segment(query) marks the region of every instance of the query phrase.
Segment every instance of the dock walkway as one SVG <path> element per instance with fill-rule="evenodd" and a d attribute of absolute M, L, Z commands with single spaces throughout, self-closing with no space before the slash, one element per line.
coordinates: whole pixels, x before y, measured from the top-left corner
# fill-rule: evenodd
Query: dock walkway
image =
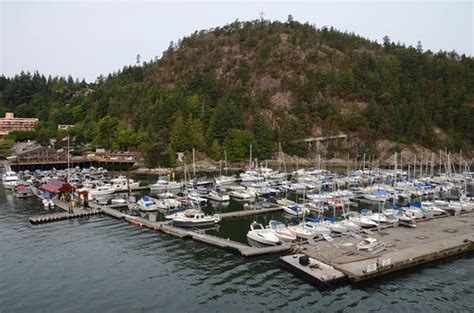
<path fill-rule="evenodd" d="M 293 246 L 289 244 L 284 244 L 277 246 L 263 247 L 265 248 L 252 247 L 242 243 L 228 239 L 207 234 L 199 233 L 193 230 L 174 226 L 169 221 L 161 222 L 153 222 L 140 217 L 133 216 L 122 213 L 119 211 L 109 207 L 102 207 L 101 211 L 106 214 L 119 219 L 123 219 L 132 224 L 142 227 L 146 227 L 153 230 L 162 232 L 183 239 L 191 239 L 203 243 L 238 253 L 244 256 L 254 256 L 288 251 Z"/>
<path fill-rule="evenodd" d="M 219 217 L 223 220 L 227 219 L 238 218 L 255 215 L 262 214 L 270 213 L 273 212 L 280 211 L 283 209 L 279 206 L 274 206 L 276 207 L 266 208 L 258 208 L 245 210 L 230 212 L 223 213 L 219 214 Z"/>
<path fill-rule="evenodd" d="M 43 214 L 32 216 L 29 219 L 30 223 L 35 224 L 45 223 L 52 222 L 69 219 L 74 218 L 84 217 L 98 214 L 103 213 L 99 210 L 93 209 L 88 209 L 74 208 L 73 213 L 63 212 L 59 212 L 47 214 Z"/>

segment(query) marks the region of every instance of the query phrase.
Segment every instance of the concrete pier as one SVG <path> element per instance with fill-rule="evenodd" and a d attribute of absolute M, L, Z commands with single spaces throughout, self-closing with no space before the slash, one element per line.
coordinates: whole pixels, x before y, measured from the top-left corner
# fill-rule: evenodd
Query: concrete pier
<path fill-rule="evenodd" d="M 417 224 L 417 228 L 406 228 L 400 227 L 388 228 L 375 232 L 370 233 L 371 237 L 377 239 L 381 246 L 371 251 L 358 251 L 357 245 L 362 239 L 358 239 L 351 236 L 342 236 L 334 239 L 330 242 L 326 241 L 320 241 L 314 246 L 307 244 L 300 246 L 301 253 L 332 266 L 345 274 L 352 282 L 356 282 L 380 276 L 389 273 L 458 254 L 474 250 L 474 212 L 460 215 L 428 220 Z"/>

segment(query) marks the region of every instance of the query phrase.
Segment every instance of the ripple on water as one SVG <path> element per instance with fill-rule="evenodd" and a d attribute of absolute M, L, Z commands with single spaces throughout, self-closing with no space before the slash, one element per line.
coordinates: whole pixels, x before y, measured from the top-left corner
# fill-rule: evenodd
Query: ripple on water
<path fill-rule="evenodd" d="M 276 257 L 245 258 L 198 243 L 178 239 L 103 216 L 38 225 L 30 225 L 28 216 L 45 212 L 37 200 L 29 199 L 23 202 L 6 196 L 0 187 L 0 259 L 2 263 L 0 273 L 0 312 L 38 312 L 38 308 L 50 312 L 103 312 L 240 312 L 244 311 L 261 312 L 274 311 L 278 312 L 391 311 L 474 311 L 472 301 L 474 269 L 474 259 L 472 255 L 425 267 L 354 286 L 348 285 L 326 290 L 319 290 L 280 268 Z"/>

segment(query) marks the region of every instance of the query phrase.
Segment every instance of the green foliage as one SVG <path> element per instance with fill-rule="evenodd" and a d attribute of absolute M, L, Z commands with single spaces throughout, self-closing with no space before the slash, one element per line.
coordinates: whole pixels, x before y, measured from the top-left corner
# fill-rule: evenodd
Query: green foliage
<path fill-rule="evenodd" d="M 244 130 L 234 129 L 230 129 L 224 141 L 224 146 L 227 151 L 228 159 L 232 161 L 239 161 L 244 159 L 249 156 L 250 150 L 250 145 L 255 145 L 255 140 L 254 136 L 251 132 Z"/>
<path fill-rule="evenodd" d="M 174 163 L 174 151 L 190 151 L 193 147 L 215 159 L 222 159 L 222 149 L 227 149 L 230 159 L 239 160 L 248 157 L 249 144 L 253 145 L 254 155 L 260 159 L 270 158 L 280 141 L 285 153 L 306 157 L 309 148 L 299 139 L 315 136 L 336 134 L 340 131 L 351 133 L 365 140 L 386 139 L 409 143 L 414 142 L 434 148 L 446 145 L 451 148 L 474 144 L 474 58 L 454 53 L 423 51 L 423 47 L 407 47 L 391 42 L 388 36 L 384 37 L 382 45 L 353 34 L 326 27 L 318 29 L 311 25 L 298 23 L 290 15 L 286 22 L 259 20 L 233 23 L 207 31 L 196 32 L 171 45 L 162 58 L 154 62 L 129 66 L 89 84 L 62 77 L 46 77 L 36 73 L 22 73 L 11 78 L 0 76 L 0 114 L 12 112 L 21 117 L 37 116 L 40 120 L 35 133 L 20 133 L 10 135 L 15 140 L 35 139 L 44 144 L 63 135 L 57 129 L 57 123 L 76 125 L 69 132 L 77 145 L 88 143 L 116 150 L 137 149 L 144 152 L 148 166 Z M 444 131 L 448 138 L 445 142 L 435 136 L 435 130 Z"/>
<path fill-rule="evenodd" d="M 12 155 L 12 149 L 15 143 L 15 140 L 11 138 L 3 138 L 1 139 L 0 140 L 0 156 L 1 158 L 5 158 L 11 155 Z"/>
<path fill-rule="evenodd" d="M 260 159 L 267 159 L 271 158 L 272 147 L 273 139 L 273 133 L 271 129 L 267 124 L 260 113 L 257 112 L 254 118 L 254 121 L 252 125 L 251 130 L 253 134 L 255 139 L 254 156 Z"/>
<path fill-rule="evenodd" d="M 216 139 L 214 139 L 209 152 L 209 156 L 214 160 L 216 161 L 221 160 L 223 159 L 222 154 L 223 152 L 218 140 Z"/>

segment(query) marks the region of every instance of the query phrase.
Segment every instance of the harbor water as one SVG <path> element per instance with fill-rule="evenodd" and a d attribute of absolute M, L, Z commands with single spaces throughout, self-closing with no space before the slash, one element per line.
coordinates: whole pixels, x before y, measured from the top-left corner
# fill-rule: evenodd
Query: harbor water
<path fill-rule="evenodd" d="M 45 211 L 37 199 L 16 199 L 10 192 L 0 187 L 0 312 L 212 312 L 270 312 L 332 312 L 336 311 L 359 312 L 379 311 L 410 312 L 474 312 L 474 255 L 470 254 L 411 269 L 357 285 L 344 285 L 330 289 L 319 289 L 304 282 L 281 268 L 275 255 L 256 258 L 246 258 L 192 241 L 183 240 L 134 226 L 106 216 L 99 216 L 31 226 L 27 218 Z M 278 213 L 273 216 L 262 216 L 225 221 L 218 229 L 209 232 L 241 241 L 245 238 L 246 227 L 255 219 L 262 222 L 283 217 Z"/>

